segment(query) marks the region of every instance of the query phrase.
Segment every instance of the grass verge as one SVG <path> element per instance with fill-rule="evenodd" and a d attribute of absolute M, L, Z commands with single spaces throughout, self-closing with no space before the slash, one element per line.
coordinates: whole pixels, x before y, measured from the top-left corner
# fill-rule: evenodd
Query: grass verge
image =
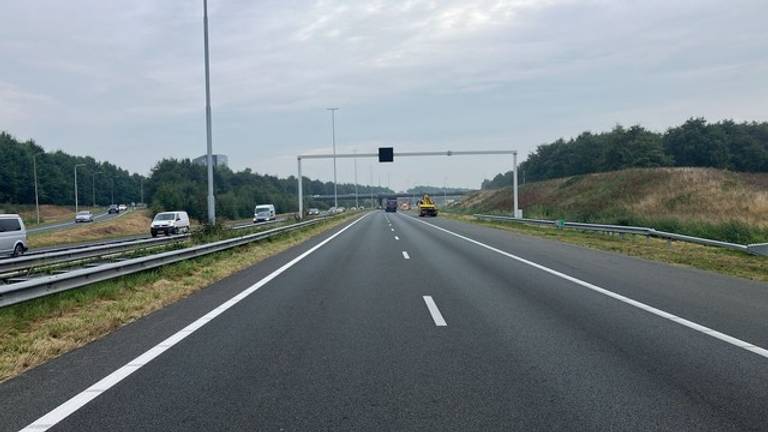
<path fill-rule="evenodd" d="M 307 240 L 312 237 L 350 220 L 354 215 L 346 215 L 342 218 L 330 220 L 302 230 L 290 232 L 276 237 L 244 246 L 153 270 L 135 274 L 0 309 L 0 383 L 62 354 L 92 342 L 127 324 L 179 300 L 215 282 Z"/>
<path fill-rule="evenodd" d="M 502 222 L 480 221 L 469 215 L 445 213 L 440 214 L 451 219 L 472 223 L 522 234 L 550 239 L 606 251 L 617 252 L 623 254 L 676 265 L 687 266 L 757 281 L 768 282 L 768 257 L 745 254 L 741 252 L 681 242 L 667 242 L 666 240 L 630 235 L 621 236 L 554 228 Z"/>
<path fill-rule="evenodd" d="M 71 228 L 50 232 L 30 233 L 28 239 L 31 248 L 37 248 L 56 245 L 61 245 L 110 239 L 134 235 L 149 234 L 149 228 L 151 221 L 147 210 L 136 210 L 107 221 L 81 224 Z"/>

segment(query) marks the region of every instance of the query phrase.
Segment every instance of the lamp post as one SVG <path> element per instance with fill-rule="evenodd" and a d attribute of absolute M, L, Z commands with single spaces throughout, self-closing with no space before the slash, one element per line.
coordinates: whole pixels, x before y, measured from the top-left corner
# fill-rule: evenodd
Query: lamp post
<path fill-rule="evenodd" d="M 204 49 L 206 108 L 206 131 L 207 153 L 207 169 L 208 191 L 207 201 L 208 211 L 208 222 L 211 226 L 215 224 L 215 207 L 213 169 L 212 144 L 212 128 L 210 97 L 209 45 L 208 38 L 208 23 L 207 0 L 203 0 L 204 12 Z"/>
<path fill-rule="evenodd" d="M 87 164 L 76 164 L 74 167 L 74 179 L 75 199 L 75 206 L 76 214 L 79 210 L 78 199 L 78 193 L 77 172 L 77 168 L 81 166 L 85 166 Z"/>
<path fill-rule="evenodd" d="M 340 108 L 326 108 L 331 112 L 332 134 L 333 156 L 333 162 L 334 184 L 334 206 L 338 209 L 337 188 L 337 170 L 336 155 L 335 132 L 335 112 Z"/>
<path fill-rule="evenodd" d="M 37 224 L 40 225 L 40 213 L 39 204 L 38 183 L 38 179 L 36 165 L 36 157 L 44 153 L 43 152 L 33 154 L 33 164 L 34 186 L 35 194 L 36 212 L 36 216 Z"/>

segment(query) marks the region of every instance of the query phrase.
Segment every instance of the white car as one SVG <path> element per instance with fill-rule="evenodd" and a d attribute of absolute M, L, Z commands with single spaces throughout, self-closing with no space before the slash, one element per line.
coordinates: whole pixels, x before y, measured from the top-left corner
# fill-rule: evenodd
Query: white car
<path fill-rule="evenodd" d="M 25 226 L 21 218 L 18 214 L 0 214 L 0 255 L 6 255 L 17 256 L 21 255 L 28 250 L 27 243 L 27 234 Z"/>
<path fill-rule="evenodd" d="M 120 204 L 118 207 L 119 212 L 121 212 L 126 211 L 128 207 L 124 204 Z"/>
<path fill-rule="evenodd" d="M 264 221 L 268 221 L 276 218 L 276 213 L 275 208 L 273 204 L 263 204 L 255 206 L 254 213 L 253 222 L 255 223 Z"/>
<path fill-rule="evenodd" d="M 161 212 L 155 216 L 151 224 L 150 230 L 152 237 L 156 237 L 160 233 L 167 235 L 184 233 L 188 233 L 190 230 L 190 224 L 187 212 L 184 211 Z"/>
<path fill-rule="evenodd" d="M 94 221 L 94 217 L 91 211 L 79 211 L 75 216 L 75 223 L 85 223 L 92 222 Z"/>

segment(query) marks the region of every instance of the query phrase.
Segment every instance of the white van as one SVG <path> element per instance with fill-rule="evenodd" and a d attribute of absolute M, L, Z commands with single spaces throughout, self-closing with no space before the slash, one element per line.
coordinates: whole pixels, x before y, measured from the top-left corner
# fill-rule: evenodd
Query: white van
<path fill-rule="evenodd" d="M 153 237 L 155 237 L 161 232 L 167 235 L 183 233 L 188 233 L 190 230 L 190 224 L 187 212 L 183 211 L 173 211 L 171 212 L 162 212 L 157 214 L 152 221 L 150 230 Z"/>
<path fill-rule="evenodd" d="M 0 255 L 6 255 L 17 256 L 21 255 L 28 250 L 27 243 L 27 234 L 25 226 L 21 218 L 18 214 L 0 214 Z"/>
<path fill-rule="evenodd" d="M 262 204 L 256 206 L 254 210 L 254 215 L 253 222 L 256 223 L 262 221 L 266 221 L 271 220 L 276 218 L 275 208 L 273 204 Z"/>

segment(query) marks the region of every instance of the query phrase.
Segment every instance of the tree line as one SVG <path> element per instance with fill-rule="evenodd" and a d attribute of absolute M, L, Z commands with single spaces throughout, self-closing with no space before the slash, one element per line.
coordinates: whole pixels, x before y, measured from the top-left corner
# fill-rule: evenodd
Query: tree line
<path fill-rule="evenodd" d="M 540 145 L 519 167 L 518 180 L 522 182 L 533 181 L 631 168 L 656 167 L 711 167 L 736 171 L 757 172 L 768 172 L 768 122 L 749 122 L 737 123 L 731 120 L 709 123 L 704 118 L 691 118 L 683 124 L 661 133 L 650 131 L 640 126 L 625 127 L 617 126 L 609 132 L 594 133 L 586 132 L 568 140 L 559 139 L 551 143 Z M 493 179 L 483 181 L 482 188 L 489 189 L 511 185 L 513 181 L 512 171 L 496 175 Z"/>
<path fill-rule="evenodd" d="M 5 132 L 0 132 L 0 203 L 19 204 L 35 204 L 34 165 L 37 171 L 39 200 L 41 204 L 74 205 L 74 170 L 77 165 L 78 187 L 78 201 L 81 206 L 104 206 L 115 203 L 140 203 L 142 198 L 154 211 L 173 210 L 185 210 L 194 218 L 205 221 L 207 212 L 207 171 L 205 166 L 193 164 L 189 159 L 163 159 L 155 165 L 149 177 L 133 174 L 108 162 L 100 162 L 90 157 L 73 156 L 61 151 L 47 152 L 32 140 L 22 142 Z M 215 167 L 214 178 L 217 215 L 231 219 L 240 219 L 252 216 L 255 203 L 274 203 L 278 212 L 293 212 L 298 210 L 297 196 L 298 190 L 296 177 L 281 178 L 254 173 L 249 169 L 235 172 L 226 167 Z M 312 199 L 312 195 L 333 195 L 333 183 L 304 178 L 302 183 L 307 206 L 327 208 L 332 201 Z M 391 193 L 391 189 L 358 185 L 358 193 L 362 199 L 371 193 Z M 338 194 L 352 194 L 355 189 L 353 184 L 338 184 Z"/>

